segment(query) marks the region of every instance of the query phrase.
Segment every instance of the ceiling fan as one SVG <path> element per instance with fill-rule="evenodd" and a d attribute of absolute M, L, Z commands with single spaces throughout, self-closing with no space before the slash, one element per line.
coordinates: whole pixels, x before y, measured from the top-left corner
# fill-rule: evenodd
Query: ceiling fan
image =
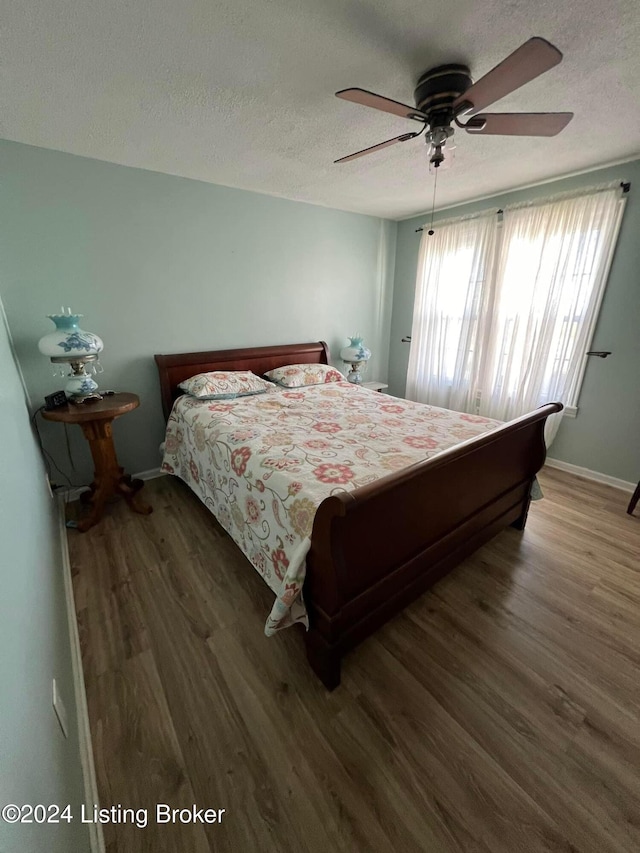
<path fill-rule="evenodd" d="M 334 163 L 343 163 L 424 134 L 429 148 L 430 169 L 437 169 L 452 158 L 445 153 L 453 147 L 454 124 L 472 134 L 489 135 L 554 136 L 564 129 L 573 116 L 572 112 L 550 113 L 483 113 L 484 109 L 562 62 L 562 53 L 544 38 L 532 37 L 474 84 L 471 78 L 469 67 L 459 64 L 451 64 L 434 67 L 421 75 L 414 93 L 415 108 L 360 88 L 351 88 L 336 92 L 336 97 L 416 121 L 424 125 L 420 131 L 405 133 L 339 159 Z"/>

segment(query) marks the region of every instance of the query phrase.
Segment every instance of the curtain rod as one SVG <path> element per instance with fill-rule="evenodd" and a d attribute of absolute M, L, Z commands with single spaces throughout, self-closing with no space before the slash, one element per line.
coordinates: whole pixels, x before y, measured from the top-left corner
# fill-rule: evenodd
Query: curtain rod
<path fill-rule="evenodd" d="M 629 193 L 631 186 L 631 182 L 620 182 L 620 188 L 622 189 L 622 193 L 625 194 Z M 420 227 L 415 229 L 415 233 L 418 233 L 424 231 L 424 227 Z M 503 209 L 496 210 L 496 215 L 501 215 L 504 213 Z"/>

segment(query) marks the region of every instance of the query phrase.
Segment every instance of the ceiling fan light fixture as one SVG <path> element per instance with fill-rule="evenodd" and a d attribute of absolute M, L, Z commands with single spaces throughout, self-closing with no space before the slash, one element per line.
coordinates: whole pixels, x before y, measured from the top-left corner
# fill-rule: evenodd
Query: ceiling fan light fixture
<path fill-rule="evenodd" d="M 427 145 L 427 155 L 429 159 L 429 171 L 432 175 L 440 168 L 447 169 L 451 167 L 454 157 L 454 151 L 456 147 L 454 140 L 454 128 L 444 125 L 440 125 L 427 132 L 425 136 L 425 141 Z"/>
<path fill-rule="evenodd" d="M 336 93 L 337 97 L 362 105 L 420 122 L 423 126 L 420 131 L 402 135 L 354 153 L 335 161 L 341 163 L 375 152 L 388 146 L 414 138 L 424 133 L 426 141 L 430 144 L 429 154 L 430 164 L 436 172 L 451 159 L 450 151 L 455 147 L 452 137 L 454 124 L 472 134 L 514 136 L 551 137 L 562 131 L 573 117 L 573 113 L 484 113 L 485 109 L 557 65 L 562 59 L 562 53 L 544 38 L 532 37 L 476 82 L 472 80 L 469 67 L 455 63 L 431 68 L 422 74 L 414 92 L 415 108 L 360 88 L 343 89 Z M 466 117 L 464 124 L 458 117 Z"/>
<path fill-rule="evenodd" d="M 453 148 L 449 148 L 445 145 L 435 145 L 432 143 L 427 146 L 427 153 L 429 160 L 429 173 L 434 174 L 442 169 L 447 170 L 452 167 L 455 154 Z"/>

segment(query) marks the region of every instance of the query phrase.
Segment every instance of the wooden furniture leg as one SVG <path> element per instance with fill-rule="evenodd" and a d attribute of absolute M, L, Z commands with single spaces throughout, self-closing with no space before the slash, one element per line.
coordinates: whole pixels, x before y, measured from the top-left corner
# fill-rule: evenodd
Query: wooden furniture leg
<path fill-rule="evenodd" d="M 150 507 L 139 500 L 138 493 L 144 486 L 144 482 L 139 479 L 134 479 L 129 475 L 124 475 L 120 477 L 116 488 L 119 494 L 124 497 L 130 509 L 135 512 L 142 514 L 149 514 L 152 510 Z"/>
<path fill-rule="evenodd" d="M 124 470 L 118 463 L 113 442 L 112 427 L 113 419 L 104 419 L 85 422 L 80 425 L 89 444 L 95 468 L 94 481 L 89 492 L 85 493 L 84 501 L 90 508 L 88 514 L 78 522 L 77 529 L 82 532 L 88 530 L 101 519 L 107 500 L 115 494 L 122 494 L 131 510 L 147 515 L 152 511 L 151 507 L 137 500 L 137 494 L 144 484 L 141 480 L 132 480 L 130 476 L 124 474 Z"/>
<path fill-rule="evenodd" d="M 521 514 L 510 526 L 518 530 L 523 531 L 525 528 L 530 506 L 531 500 L 531 487 L 526 500 L 523 505 Z"/>
<path fill-rule="evenodd" d="M 640 499 L 640 482 L 639 482 L 633 494 L 627 509 L 628 514 L 632 515 L 637 504 Z"/>
<path fill-rule="evenodd" d="M 341 678 L 341 656 L 338 651 L 330 647 L 322 637 L 312 629 L 305 633 L 306 652 L 308 661 L 312 669 L 328 690 L 332 690 L 339 686 Z"/>

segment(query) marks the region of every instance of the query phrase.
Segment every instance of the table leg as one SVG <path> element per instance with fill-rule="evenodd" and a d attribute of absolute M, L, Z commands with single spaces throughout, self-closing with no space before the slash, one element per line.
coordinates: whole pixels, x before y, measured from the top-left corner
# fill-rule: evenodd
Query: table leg
<path fill-rule="evenodd" d="M 142 488 L 143 482 L 139 480 L 132 481 L 130 476 L 124 474 L 124 470 L 118 463 L 113 442 L 112 427 L 113 420 L 102 419 L 81 424 L 85 437 L 89 444 L 95 468 L 94 480 L 83 501 L 89 508 L 89 513 L 78 522 L 77 529 L 83 533 L 96 524 L 102 517 L 107 499 L 116 494 L 121 494 L 127 501 L 128 506 L 134 511 L 147 514 L 152 511 L 151 507 L 136 501 L 137 492 Z"/>
<path fill-rule="evenodd" d="M 96 487 L 94 491 L 83 493 L 88 496 L 81 501 L 90 509 L 77 523 L 77 529 L 81 532 L 85 532 L 97 523 L 102 517 L 107 500 L 112 493 L 112 489 L 108 485 L 107 481 L 100 482 L 96 473 Z"/>
<path fill-rule="evenodd" d="M 89 486 L 87 490 L 83 491 L 80 495 L 79 499 L 81 503 L 86 504 L 90 503 L 93 499 L 97 486 L 94 480 Z"/>
<path fill-rule="evenodd" d="M 627 509 L 627 514 L 632 514 L 640 498 L 640 482 L 639 482 L 633 494 Z"/>
<path fill-rule="evenodd" d="M 152 511 L 152 507 L 142 502 L 137 494 L 144 485 L 143 481 L 139 479 L 132 479 L 130 475 L 123 475 L 119 480 L 117 487 L 118 492 L 125 498 L 129 507 L 134 511 L 141 514 L 150 514 Z"/>

